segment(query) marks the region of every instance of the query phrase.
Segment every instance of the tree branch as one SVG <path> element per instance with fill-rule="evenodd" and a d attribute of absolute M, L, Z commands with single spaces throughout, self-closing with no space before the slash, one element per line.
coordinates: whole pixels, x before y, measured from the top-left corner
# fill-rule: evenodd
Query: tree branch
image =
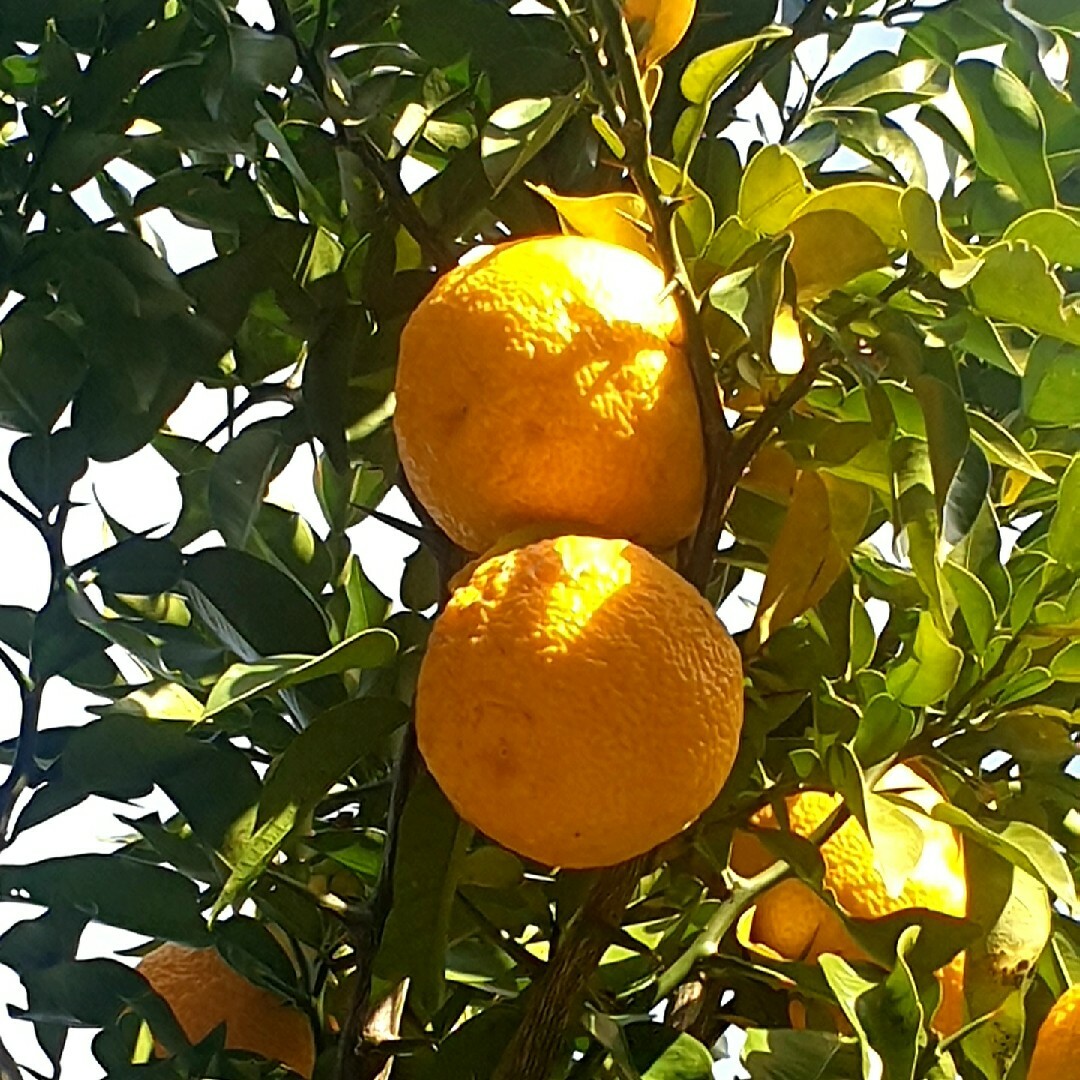
<path fill-rule="evenodd" d="M 0 786 L 0 851 L 9 843 L 8 832 L 15 806 L 19 797 L 29 784 L 37 771 L 35 756 L 42 687 L 32 685 L 2 648 L 0 650 L 0 662 L 18 683 L 20 692 L 21 710 L 17 747 L 9 773 Z"/>
<path fill-rule="evenodd" d="M 552 1064 L 559 1055 L 567 1029 L 572 1025 L 587 983 L 612 939 L 628 903 L 648 863 L 648 856 L 642 856 L 600 872 L 583 905 L 570 919 L 564 930 L 558 947 L 548 963 L 543 977 L 534 982 L 525 995 L 525 1014 L 492 1076 L 492 1080 L 548 1080 Z"/>
<path fill-rule="evenodd" d="M 426 260 L 440 270 L 451 268 L 457 262 L 457 252 L 452 244 L 448 244 L 426 220 L 402 182 L 399 170 L 386 158 L 367 133 L 348 123 L 345 113 L 346 102 L 334 88 L 328 86 L 321 58 L 311 51 L 300 38 L 285 0 L 269 0 L 276 32 L 290 41 L 296 51 L 300 67 L 326 112 L 334 128 L 335 136 L 357 155 L 381 191 L 392 214 L 418 244 Z M 317 40 L 321 41 L 325 31 L 325 14 L 322 7 L 319 14 L 321 31 L 317 31 Z"/>
<path fill-rule="evenodd" d="M 712 102 L 705 126 L 705 136 L 713 136 L 725 129 L 734 117 L 735 110 L 775 66 L 786 59 L 798 45 L 824 31 L 829 0 L 810 0 L 793 23 L 790 35 L 773 39 L 759 48 L 748 63 Z"/>

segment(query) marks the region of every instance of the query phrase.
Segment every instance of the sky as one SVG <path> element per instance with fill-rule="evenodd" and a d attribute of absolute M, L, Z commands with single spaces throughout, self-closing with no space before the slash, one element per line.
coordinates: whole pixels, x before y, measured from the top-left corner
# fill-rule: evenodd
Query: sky
<path fill-rule="evenodd" d="M 131 457 L 113 464 L 94 464 L 72 493 L 81 506 L 72 512 L 64 549 L 70 564 L 96 552 L 111 542 L 94 498 L 129 529 L 142 530 L 172 523 L 180 510 L 180 497 L 173 473 L 152 449 L 146 448 Z M 31 862 L 46 857 L 112 848 L 125 833 L 113 813 L 132 814 L 133 806 L 95 799 L 21 835 L 0 857 L 5 864 Z M 4 557 L 0 562 L 0 603 L 39 608 L 46 597 L 48 566 L 42 543 L 29 524 L 0 504 L 0 535 Z M 416 546 L 390 527 L 370 519 L 350 531 L 353 546 L 371 580 L 396 603 L 403 560 Z M 3 1005 L 25 1006 L 25 998 L 15 974 L 0 966 L 0 1038 L 19 1062 L 44 1073 L 49 1069 L 28 1024 L 9 1017 Z M 208 233 L 185 227 L 162 208 L 146 215 L 146 221 L 162 240 L 171 266 L 179 273 L 214 256 Z M 321 535 L 327 531 L 311 487 L 311 454 L 303 447 L 270 488 L 270 499 L 301 512 Z M 225 392 L 197 388 L 169 421 L 170 430 L 199 440 L 225 415 Z M 42 706 L 42 727 L 68 725 L 89 717 L 85 710 L 97 699 L 55 679 L 47 685 Z M 79 958 L 109 955 L 141 944 L 144 938 L 92 923 L 82 938 Z M 750 624 L 761 582 L 760 575 L 750 574 L 720 612 L 730 631 L 737 632 Z M 63 1062 L 63 1076 L 94 1080 L 103 1074 L 90 1055 L 89 1044 L 94 1032 L 73 1032 Z M 761 117 L 767 129 L 776 125 L 763 91 L 744 102 L 732 135 L 745 146 L 756 136 L 755 117 Z M 861 31 L 834 61 L 834 70 L 841 70 L 857 57 L 876 49 L 895 48 L 896 34 Z M 11 738 L 17 730 L 18 695 L 10 678 L 0 678 L 0 738 Z M 266 0 L 241 0 L 238 10 L 250 23 L 268 28 L 272 22 Z M 150 179 L 131 166 L 118 160 L 108 170 L 133 192 Z M 0 930 L 41 910 L 28 905 L 0 903 Z M 935 144 L 925 144 L 935 194 L 945 186 L 944 162 Z M 5 463 L 15 434 L 0 430 L 0 489 L 16 491 Z M 110 214 L 91 184 L 78 194 L 81 205 L 98 220 Z M 386 512 L 409 520 L 412 514 L 399 494 L 392 493 L 382 507 Z M 824 52 L 810 42 L 799 53 L 807 70 L 814 71 Z M 744 1074 L 731 1061 L 718 1063 L 716 1076 L 725 1080 Z M 170 808 L 159 792 L 139 804 L 142 810 Z M 132 662 L 115 650 L 113 657 L 133 673 Z M 737 1051 L 738 1035 L 733 1032 L 732 1049 Z"/>

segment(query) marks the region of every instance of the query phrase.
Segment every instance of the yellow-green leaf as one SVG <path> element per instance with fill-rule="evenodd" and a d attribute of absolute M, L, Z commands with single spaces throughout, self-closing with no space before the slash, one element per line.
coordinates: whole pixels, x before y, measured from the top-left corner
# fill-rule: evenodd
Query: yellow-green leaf
<path fill-rule="evenodd" d="M 847 211 L 827 209 L 799 216 L 788 228 L 795 239 L 788 260 L 794 272 L 800 300 L 811 300 L 824 296 L 865 272 L 889 264 L 889 252 L 877 234 L 857 217 Z"/>
<path fill-rule="evenodd" d="M 647 211 L 644 201 L 637 193 L 615 192 L 591 196 L 562 196 L 545 186 L 529 184 L 531 188 L 555 208 L 566 231 L 606 241 L 635 251 L 655 261 L 656 256 L 648 240 Z"/>
<path fill-rule="evenodd" d="M 790 152 L 778 146 L 770 145 L 760 150 L 749 163 L 744 173 L 738 198 L 738 215 L 748 228 L 763 234 L 776 234 L 784 231 L 806 201 L 809 193 L 808 185 L 799 162 Z"/>
<path fill-rule="evenodd" d="M 773 547 L 748 647 L 753 651 L 772 634 L 821 601 L 846 566 L 848 556 L 860 538 L 872 506 L 872 493 L 864 486 L 806 470 L 798 477 L 784 523 Z"/>

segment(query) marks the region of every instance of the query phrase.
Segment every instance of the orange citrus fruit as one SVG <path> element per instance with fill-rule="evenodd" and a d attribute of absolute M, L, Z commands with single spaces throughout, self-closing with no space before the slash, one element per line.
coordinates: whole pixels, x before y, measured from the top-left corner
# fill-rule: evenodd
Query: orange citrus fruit
<path fill-rule="evenodd" d="M 538 523 L 558 523 L 561 530 L 624 537 L 651 547 L 668 548 L 692 532 L 701 513 L 704 485 L 703 447 L 694 388 L 682 343 L 684 330 L 660 269 L 644 256 L 604 241 L 574 236 L 545 236 L 504 244 L 446 274 L 412 314 L 402 334 L 396 382 L 395 428 L 402 465 L 415 494 L 449 536 L 468 551 L 486 551 L 507 533 Z"/>
<path fill-rule="evenodd" d="M 742 725 L 742 673 L 739 652 L 707 602 L 676 573 L 646 551 L 626 541 L 564 535 L 486 559 L 456 591 L 437 620 L 421 667 L 416 696 L 416 727 L 420 748 L 434 777 L 462 817 L 506 847 L 547 865 L 580 868 L 613 864 L 643 852 L 681 831 L 712 802 L 731 769 Z"/>
<path fill-rule="evenodd" d="M 1028 1071 L 1028 1080 L 1064 1080 L 1075 1075 L 1080 1063 L 1080 984 L 1068 988 L 1056 1002 L 1038 1032 Z"/>
<path fill-rule="evenodd" d="M 824 883 L 842 909 L 855 918 L 873 919 L 916 906 L 962 918 L 968 910 L 963 850 L 959 836 L 949 825 L 926 816 L 943 799 L 938 790 L 906 765 L 893 766 L 875 788 L 879 793 L 894 792 L 927 813 L 897 805 L 922 831 L 922 853 L 898 892 L 890 891 L 874 859 L 889 855 L 876 850 L 859 823 L 850 817 L 820 848 L 825 867 Z M 757 903 L 750 925 L 751 942 L 766 946 L 784 958 L 814 960 L 827 951 L 855 961 L 866 956 L 849 934 L 839 916 L 811 889 L 800 881 L 788 879 L 766 892 Z M 939 974 L 943 998 L 934 1020 L 935 1029 L 946 1035 L 959 1029 L 963 1021 L 963 956 L 961 952 Z M 808 837 L 839 804 L 839 796 L 809 791 L 786 800 L 792 832 Z M 758 839 L 747 833 L 736 833 L 732 850 L 732 866 L 739 874 L 756 874 L 774 861 Z M 755 815 L 753 822 L 762 827 L 776 827 L 775 815 L 769 807 Z"/>
<path fill-rule="evenodd" d="M 644 69 L 657 63 L 677 46 L 689 28 L 695 12 L 695 0 L 622 0 L 623 15 L 629 25 L 636 45 L 639 64 Z"/>
<path fill-rule="evenodd" d="M 263 988 L 255 986 L 227 964 L 214 948 L 196 949 L 166 942 L 141 959 L 137 968 L 158 995 L 168 1004 L 190 1043 L 198 1043 L 223 1022 L 226 1026 L 226 1048 L 251 1052 L 272 1061 L 281 1062 L 304 1078 L 310 1078 L 314 1067 L 315 1049 L 312 1027 L 304 1013 Z"/>

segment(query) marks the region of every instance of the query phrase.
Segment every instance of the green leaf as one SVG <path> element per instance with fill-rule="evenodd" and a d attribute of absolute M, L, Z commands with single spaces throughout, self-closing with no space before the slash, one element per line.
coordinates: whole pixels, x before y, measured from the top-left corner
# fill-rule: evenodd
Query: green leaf
<path fill-rule="evenodd" d="M 101 587 L 113 593 L 150 596 L 166 592 L 175 586 L 183 573 L 183 559 L 178 549 L 168 541 L 133 537 L 109 548 L 89 561 L 96 574 Z"/>
<path fill-rule="evenodd" d="M 752 652 L 772 634 L 821 601 L 847 565 L 848 556 L 863 536 L 872 505 L 872 494 L 869 488 L 820 473 L 805 471 L 798 476 L 783 525 L 771 550 L 766 576 L 747 648 Z"/>
<path fill-rule="evenodd" d="M 914 732 L 916 724 L 915 716 L 912 710 L 903 706 L 889 693 L 881 693 L 874 696 L 863 708 L 854 744 L 855 753 L 862 765 L 869 766 L 883 761 L 904 747 Z"/>
<path fill-rule="evenodd" d="M 820 88 L 820 101 L 833 106 L 861 105 L 873 101 L 880 112 L 888 112 L 899 106 L 929 100 L 948 88 L 948 71 L 937 60 L 918 59 L 899 64 L 894 53 L 882 51 L 870 53 L 854 63 L 844 72 Z"/>
<path fill-rule="evenodd" d="M 1002 240 L 1023 240 L 1040 249 L 1050 263 L 1080 269 L 1080 222 L 1076 217 L 1058 209 L 1041 209 L 1032 211 L 1013 221 L 1004 232 Z"/>
<path fill-rule="evenodd" d="M 29 435 L 16 441 L 11 448 L 9 456 L 9 468 L 16 485 L 38 510 L 46 514 L 68 497 L 71 487 L 86 472 L 88 461 L 81 438 L 68 427 L 49 434 Z"/>
<path fill-rule="evenodd" d="M 747 1030 L 741 1060 L 753 1080 L 848 1080 L 861 1074 L 861 1066 L 858 1043 L 855 1039 L 818 1031 L 771 1030 L 752 1028 Z"/>
<path fill-rule="evenodd" d="M 68 793 L 68 802 L 74 806 L 90 794 L 127 801 L 149 795 L 157 784 L 179 809 L 197 835 L 219 851 L 226 845 L 230 832 L 258 798 L 259 784 L 255 771 L 242 753 L 228 744 L 210 743 L 187 734 L 188 725 L 200 715 L 199 702 L 177 686 L 137 690 L 108 707 L 106 715 L 73 731 L 63 750 L 61 790 Z"/>
<path fill-rule="evenodd" d="M 894 185 L 873 181 L 853 181 L 836 184 L 814 193 L 803 203 L 798 216 L 829 210 L 841 210 L 857 218 L 872 230 L 889 250 L 896 250 L 905 246 L 904 221 L 901 214 L 900 201 L 903 190 Z"/>
<path fill-rule="evenodd" d="M 784 273 L 791 242 L 790 237 L 783 237 L 773 242 L 752 267 L 723 276 L 713 283 L 708 293 L 710 305 L 730 318 L 739 330 L 749 341 L 759 357 L 768 357 L 773 328 L 782 297 Z"/>
<path fill-rule="evenodd" d="M 915 977 L 908 963 L 908 957 L 919 936 L 919 928 L 912 927 L 902 933 L 898 942 L 896 960 L 888 976 L 864 995 L 859 1013 L 868 1040 L 881 1056 L 887 1075 L 898 1080 L 915 1080 L 917 1064 L 928 1041 L 924 1028 L 924 1013 Z"/>
<path fill-rule="evenodd" d="M 807 200 L 808 186 L 801 167 L 795 157 L 779 146 L 770 145 L 761 149 L 751 160 L 745 170 L 739 190 L 738 216 L 746 227 L 759 233 L 770 235 L 782 233 Z"/>
<path fill-rule="evenodd" d="M 215 523 L 228 545 L 242 548 L 247 544 L 271 481 L 289 462 L 295 445 L 286 437 L 280 420 L 271 419 L 254 423 L 228 442 L 216 456 L 210 472 L 208 493 L 210 510 Z"/>
<path fill-rule="evenodd" d="M 558 133 L 579 107 L 579 99 L 574 94 L 554 97 L 523 98 L 503 104 L 489 116 L 481 132 L 480 151 L 484 171 L 496 195 L 500 193 L 517 175 Z"/>
<path fill-rule="evenodd" d="M 953 267 L 953 256 L 949 249 L 949 237 L 942 220 L 939 205 L 924 189 L 913 187 L 903 191 L 900 200 L 900 209 L 908 246 L 913 255 L 927 268 L 934 272 Z"/>
<path fill-rule="evenodd" d="M 77 854 L 19 866 L 0 866 L 0 890 L 10 899 L 22 898 L 51 908 L 61 906 L 83 913 L 93 920 L 137 933 L 198 945 L 207 944 L 208 934 L 200 909 L 198 889 L 192 881 L 168 869 L 131 860 L 120 855 Z"/>
<path fill-rule="evenodd" d="M 319 656 L 331 647 L 322 612 L 309 596 L 290 578 L 263 561 L 245 553 L 224 548 L 208 548 L 188 558 L 182 588 L 214 635 L 244 660 L 254 661 L 263 656 L 285 654 Z"/>
<path fill-rule="evenodd" d="M 1073 683 L 1080 682 L 1080 641 L 1074 641 L 1057 653 L 1050 662 L 1050 672 L 1056 680 Z"/>
<path fill-rule="evenodd" d="M 934 806 L 932 817 L 946 822 L 1016 866 L 1040 880 L 1072 913 L 1077 911 L 1076 886 L 1068 865 L 1051 838 L 1035 826 L 1023 821 L 1010 821 L 1003 825 L 994 822 L 992 826 L 984 825 L 954 804 L 944 803 Z"/>
<path fill-rule="evenodd" d="M 897 122 L 870 107 L 820 107 L 813 110 L 808 120 L 833 122 L 841 140 L 845 145 L 873 161 L 885 174 L 894 178 L 897 182 L 925 188 L 929 186 L 928 174 L 917 144 Z"/>
<path fill-rule="evenodd" d="M 387 666 L 397 653 L 397 640 L 390 631 L 380 628 L 373 628 L 354 635 L 319 656 L 277 656 L 252 664 L 238 663 L 231 666 L 212 688 L 205 707 L 204 718 L 208 719 L 252 697 L 269 694 L 328 675 L 335 675 L 349 670 Z"/>
<path fill-rule="evenodd" d="M 167 1005 L 155 995 L 146 982 L 134 969 L 115 960 L 102 958 L 59 964 L 34 974 L 28 981 L 28 996 L 32 1005 L 22 1014 L 25 1018 L 77 1027 L 111 1027 L 128 1008 L 152 1024 L 154 1031 L 169 1049 L 183 1049 L 187 1041 Z"/>
<path fill-rule="evenodd" d="M 973 442 L 968 447 L 947 490 L 942 511 L 942 535 L 945 542 L 954 545 L 963 541 L 973 529 L 986 506 L 991 483 L 991 471 L 984 455 Z"/>
<path fill-rule="evenodd" d="M 984 413 L 968 409 L 967 417 L 972 439 L 983 451 L 991 462 L 1010 468 L 1040 481 L 1051 482 L 1051 478 L 1006 428 Z"/>
<path fill-rule="evenodd" d="M 1080 565 L 1080 454 L 1076 454 L 1059 483 L 1055 510 L 1049 527 L 1048 544 L 1051 555 L 1070 569 L 1077 569 Z"/>
<path fill-rule="evenodd" d="M 415 611 L 423 612 L 434 606 L 439 601 L 440 585 L 439 567 L 436 560 L 429 549 L 424 545 L 420 545 L 415 552 L 406 557 L 400 585 L 401 600 L 409 608 Z"/>
<path fill-rule="evenodd" d="M 1027 365 L 1023 373 L 1022 400 L 1024 413 L 1032 423 L 1040 425 L 1074 425 L 1080 423 L 1080 347 L 1047 337 L 1040 337 L 1029 352 Z"/>
<path fill-rule="evenodd" d="M 693 155 L 699 143 L 708 117 L 710 104 L 730 78 L 748 61 L 761 43 L 789 35 L 790 29 L 780 26 L 771 26 L 754 36 L 729 42 L 694 56 L 683 70 L 680 80 L 681 93 L 692 104 L 680 116 L 673 139 L 676 160 L 684 166 Z"/>
<path fill-rule="evenodd" d="M 52 429 L 85 377 L 86 365 L 80 351 L 67 334 L 48 318 L 51 306 L 25 301 L 8 314 L 0 326 L 0 427 L 44 435 Z"/>
<path fill-rule="evenodd" d="M 883 1064 L 879 1053 L 871 1044 L 861 1018 L 861 1011 L 858 1007 L 860 999 L 874 989 L 875 984 L 858 973 L 846 960 L 835 954 L 827 953 L 819 957 L 819 966 L 842 1011 L 858 1037 L 861 1055 L 863 1077 L 883 1076 Z"/>
<path fill-rule="evenodd" d="M 472 831 L 458 817 L 429 774 L 424 774 L 412 785 L 400 823 L 398 852 L 393 871 L 394 901 L 374 963 L 375 975 L 392 986 L 403 978 L 411 978 L 410 1001 L 420 1017 L 431 1017 L 443 1002 L 445 958 L 451 911 L 459 875 Z"/>
<path fill-rule="evenodd" d="M 794 272 L 800 300 L 815 299 L 826 295 L 864 273 L 890 263 L 890 254 L 876 232 L 851 213 L 837 209 L 826 209 L 806 213 L 805 209 L 788 227 L 794 239 L 788 261 Z"/>
<path fill-rule="evenodd" d="M 1064 290 L 1052 272 L 1043 253 L 1022 241 L 1006 241 L 983 251 L 981 264 L 968 285 L 976 307 L 990 318 L 1017 325 L 1080 345 L 1080 315 L 1073 304 L 1063 308 Z"/>
<path fill-rule="evenodd" d="M 996 618 L 993 600 L 985 584 L 965 567 L 950 561 L 943 566 L 943 573 L 946 583 L 953 593 L 973 644 L 980 654 L 984 652 L 996 627 Z"/>
<path fill-rule="evenodd" d="M 900 659 L 889 668 L 886 674 L 886 687 L 902 704 L 917 707 L 935 704 L 949 694 L 958 677 L 964 660 L 963 651 L 950 643 L 938 628 L 932 615 L 925 611 L 920 613 L 914 640 L 908 643 Z"/>
<path fill-rule="evenodd" d="M 692 1036 L 678 1032 L 659 1023 L 639 1022 L 625 1025 L 622 1030 L 633 1066 L 644 1080 L 711 1080 L 713 1073 L 713 1059 L 707 1048 Z"/>
<path fill-rule="evenodd" d="M 966 59 L 957 64 L 954 70 L 956 86 L 972 119 L 975 135 L 974 152 L 980 168 L 991 176 L 1012 187 L 1029 208 L 1055 208 L 1057 199 L 1045 152 L 1046 136 L 1043 118 L 1032 94 L 1019 78 L 1006 68 L 982 59 Z"/>
<path fill-rule="evenodd" d="M 255 831 L 245 842 L 233 862 L 230 875 L 215 905 L 215 914 L 246 892 L 277 852 L 300 818 L 313 808 L 334 783 L 351 770 L 360 759 L 406 721 L 408 712 L 400 702 L 387 699 L 362 699 L 343 703 L 322 714 L 291 742 L 268 777 L 260 802 Z"/>

